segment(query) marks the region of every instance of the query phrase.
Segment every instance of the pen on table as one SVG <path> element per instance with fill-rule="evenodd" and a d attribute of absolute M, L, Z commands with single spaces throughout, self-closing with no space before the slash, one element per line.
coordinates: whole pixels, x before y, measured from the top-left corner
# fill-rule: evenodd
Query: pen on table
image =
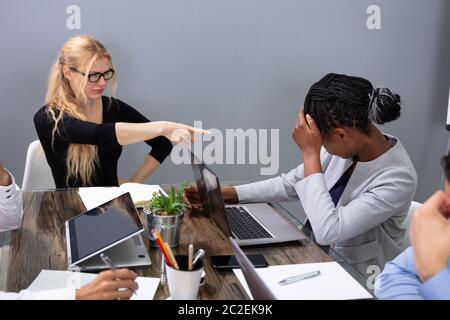
<path fill-rule="evenodd" d="M 193 260 L 192 265 L 194 268 L 198 260 L 202 259 L 205 254 L 205 251 L 203 249 L 199 249 L 194 256 Z"/>
<path fill-rule="evenodd" d="M 116 270 L 117 269 L 113 261 L 107 256 L 103 253 L 102 254 L 101 252 L 100 257 L 105 264 L 112 270 Z M 130 288 L 129 290 L 131 290 L 136 296 L 137 294 L 138 293 L 134 290 Z"/>
<path fill-rule="evenodd" d="M 191 244 L 193 243 L 189 244 L 188 251 L 188 270 L 190 271 L 192 270 L 193 262 L 192 264 L 193 260 L 193 253 L 194 247 L 193 249 L 193 244 Z"/>
<path fill-rule="evenodd" d="M 321 271 L 320 270 L 316 270 L 318 271 L 315 271 L 299 275 L 286 278 L 278 282 L 278 284 L 283 285 L 288 284 L 294 282 L 300 281 L 316 277 L 321 275 Z"/>

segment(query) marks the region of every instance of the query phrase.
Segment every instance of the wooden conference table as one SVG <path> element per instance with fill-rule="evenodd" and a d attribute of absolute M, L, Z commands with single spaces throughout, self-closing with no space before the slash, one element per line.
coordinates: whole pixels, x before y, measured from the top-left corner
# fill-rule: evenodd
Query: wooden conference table
<path fill-rule="evenodd" d="M 23 192 L 24 214 L 21 229 L 0 233 L 0 239 L 2 243 L 0 255 L 0 290 L 4 291 L 17 292 L 28 287 L 36 277 L 42 269 L 67 270 L 66 246 L 64 222 L 68 219 L 85 211 L 85 207 L 78 195 L 77 189 Z M 365 278 L 343 260 L 327 254 L 312 240 L 309 238 L 305 241 L 254 247 L 245 247 L 244 251 L 248 254 L 254 253 L 263 254 L 270 265 L 337 261 L 361 284 L 367 289 Z M 203 216 L 192 216 L 185 215 L 183 225 L 180 234 L 180 245 L 174 249 L 174 254 L 187 254 L 187 244 L 192 240 L 196 249 L 202 248 L 207 252 L 205 256 L 231 254 L 231 249 L 226 238 L 211 220 Z M 233 272 L 218 273 L 212 267 L 208 259 L 204 259 L 206 276 L 206 282 L 199 290 L 199 299 L 248 299 L 248 296 Z M 150 246 L 147 238 L 144 237 L 152 262 L 152 266 L 136 272 L 141 276 L 160 277 L 161 255 L 158 249 Z M 272 204 L 277 211 L 301 229 L 303 226 L 300 221 L 280 204 Z M 160 284 L 154 299 L 166 299 L 169 295 L 167 284 Z"/>

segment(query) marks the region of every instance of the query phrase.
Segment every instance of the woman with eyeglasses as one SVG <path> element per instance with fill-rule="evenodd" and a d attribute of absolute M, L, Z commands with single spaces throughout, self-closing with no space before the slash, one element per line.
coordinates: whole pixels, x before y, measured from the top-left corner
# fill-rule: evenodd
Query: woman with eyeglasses
<path fill-rule="evenodd" d="M 170 153 L 172 149 L 171 140 L 177 143 L 191 143 L 194 133 L 206 133 L 206 131 L 175 122 L 161 121 L 152 122 L 132 107 L 119 99 L 103 96 L 104 91 L 110 83 L 113 96 L 117 85 L 111 55 L 100 42 L 88 36 L 77 36 L 68 40 L 64 45 L 51 69 L 46 98 L 46 105 L 39 109 L 34 118 L 36 130 L 52 172 L 57 188 L 92 186 L 116 186 L 121 182 L 128 181 L 142 183 L 153 173 Z M 146 142 L 152 148 L 144 162 L 130 179 L 119 179 L 117 175 L 117 164 L 124 145 Z"/>

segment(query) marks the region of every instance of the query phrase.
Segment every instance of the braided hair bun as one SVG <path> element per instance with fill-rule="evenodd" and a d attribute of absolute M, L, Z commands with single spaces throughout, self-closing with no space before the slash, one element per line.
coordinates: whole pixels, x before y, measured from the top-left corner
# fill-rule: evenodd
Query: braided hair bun
<path fill-rule="evenodd" d="M 401 104 L 401 100 L 399 95 L 394 93 L 388 88 L 383 87 L 374 89 L 369 106 L 369 119 L 374 122 L 378 124 L 383 124 L 395 120 L 400 117 Z"/>
<path fill-rule="evenodd" d="M 318 127 L 322 134 L 326 134 L 336 127 L 344 126 L 357 128 L 368 134 L 371 121 L 380 125 L 396 119 L 400 116 L 401 103 L 399 95 L 395 94 L 388 88 L 374 88 L 370 81 L 363 78 L 331 73 L 325 76 L 319 81 L 313 84 L 305 98 L 304 109 L 305 114 L 309 114 L 315 120 Z"/>

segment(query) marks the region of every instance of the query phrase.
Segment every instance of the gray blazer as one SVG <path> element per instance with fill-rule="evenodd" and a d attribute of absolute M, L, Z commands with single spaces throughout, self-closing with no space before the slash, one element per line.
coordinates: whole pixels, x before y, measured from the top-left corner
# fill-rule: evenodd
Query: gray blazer
<path fill-rule="evenodd" d="M 413 165 L 405 149 L 398 139 L 392 136 L 385 134 L 392 146 L 388 151 L 374 160 L 367 162 L 358 162 L 336 207 L 330 195 L 329 191 L 343 174 L 352 164 L 352 159 L 345 159 L 331 155 L 322 147 L 321 154 L 322 173 L 316 173 L 305 178 L 303 164 L 287 173 L 274 178 L 235 187 L 239 198 L 240 202 L 295 201 L 299 199 L 310 222 L 317 242 L 323 245 L 329 245 L 343 258 L 364 275 L 369 276 L 368 267 L 375 265 L 382 269 L 387 261 L 391 260 L 401 252 L 400 246 L 405 231 L 401 224 L 406 217 L 417 186 L 417 175 Z"/>

